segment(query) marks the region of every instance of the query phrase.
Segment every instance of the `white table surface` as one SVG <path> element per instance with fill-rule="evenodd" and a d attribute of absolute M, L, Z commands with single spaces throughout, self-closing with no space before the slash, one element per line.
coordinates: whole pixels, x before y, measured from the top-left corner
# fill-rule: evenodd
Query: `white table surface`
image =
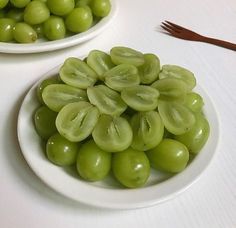
<path fill-rule="evenodd" d="M 236 0 L 167 0 L 163 1 L 159 0 L 119 0 L 119 12 L 111 27 L 94 39 L 81 45 L 58 51 L 48 53 L 19 55 L 9 54 L 0 54 L 0 198 L 0 228 L 40 228 L 109 227 L 125 227 L 196 228 L 236 228 L 236 52 L 207 44 L 180 40 L 161 33 L 159 26 L 162 20 L 169 20 L 193 29 L 201 33 L 230 41 L 236 43 Z M 46 72 L 63 61 L 66 57 L 85 55 L 92 49 L 108 50 L 115 45 L 129 46 L 144 52 L 152 52 L 157 54 L 163 63 L 177 64 L 191 69 L 195 74 L 198 82 L 207 92 L 214 101 L 219 114 L 221 125 L 221 138 L 217 153 L 210 165 L 198 181 L 182 194 L 171 200 L 153 207 L 126 211 L 97 209 L 79 204 L 61 196 L 43 184 L 31 170 L 23 158 L 18 144 L 16 132 L 17 116 L 22 100 L 28 89 Z"/>

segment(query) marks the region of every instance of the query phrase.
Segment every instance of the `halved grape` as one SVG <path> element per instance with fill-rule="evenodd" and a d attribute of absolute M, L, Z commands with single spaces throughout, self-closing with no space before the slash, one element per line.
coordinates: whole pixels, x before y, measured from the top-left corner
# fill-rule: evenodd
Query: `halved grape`
<path fill-rule="evenodd" d="M 204 104 L 203 97 L 202 99 L 201 95 L 195 92 L 192 92 L 188 93 L 185 99 L 184 105 L 188 107 L 191 111 L 196 112 L 201 112 L 202 108 Z"/>
<path fill-rule="evenodd" d="M 138 68 L 139 72 L 140 80 L 142 84 L 149 84 L 157 80 L 160 70 L 160 61 L 158 57 L 156 55 L 152 54 L 144 54 L 144 57 L 145 63 Z"/>
<path fill-rule="evenodd" d="M 93 140 L 89 140 L 83 144 L 79 150 L 78 154 L 77 159 L 76 167 L 79 174 L 83 179 L 90 181 L 98 181 L 104 179 L 108 174 L 110 170 L 111 166 L 111 153 L 106 152 L 102 150 L 97 146 Z"/>
<path fill-rule="evenodd" d="M 136 66 L 140 66 L 145 63 L 144 57 L 142 53 L 133 49 L 127 47 L 123 47 L 117 46 L 119 47 L 113 47 L 110 52 L 111 58 L 113 62 L 117 65 L 125 63 L 126 64 L 130 64 Z"/>
<path fill-rule="evenodd" d="M 196 80 L 194 74 L 190 71 L 182 67 L 174 65 L 163 65 L 162 68 L 161 73 L 160 71 L 159 78 L 162 79 L 168 77 L 172 77 L 180 79 L 184 81 L 187 85 L 188 90 L 191 91 L 196 85 Z"/>
<path fill-rule="evenodd" d="M 128 148 L 131 144 L 133 135 L 132 130 L 130 125 L 126 119 L 122 117 L 113 117 L 109 115 L 102 114 L 99 118 L 99 119 L 92 133 L 93 138 L 96 144 L 102 149 L 108 152 L 117 152 L 122 151 Z"/>
<path fill-rule="evenodd" d="M 63 136 L 69 140 L 73 142 L 78 142 L 83 140 L 89 136 L 92 132 L 94 127 L 98 120 L 99 116 L 99 112 L 97 108 L 89 103 L 84 101 L 80 101 L 80 102 L 71 103 L 64 106 L 58 114 L 57 118 L 56 119 L 56 126 L 59 133 Z"/>
<path fill-rule="evenodd" d="M 143 151 L 138 151 L 131 148 L 129 148 L 124 151 L 114 154 L 112 158 L 112 170 L 114 175 L 118 181 L 126 187 L 131 188 L 135 188 L 143 186 L 147 181 L 150 174 L 150 166 L 149 161 L 146 155 Z"/>
<path fill-rule="evenodd" d="M 200 113 L 195 115 L 196 120 L 194 125 L 193 126 L 189 131 L 185 133 L 174 137 L 177 140 L 183 143 L 188 149 L 190 153 L 196 154 L 202 149 L 206 142 L 209 136 L 210 131 L 210 127 L 208 122 L 206 118 Z"/>
<path fill-rule="evenodd" d="M 81 89 L 77 88 L 64 84 L 52 84 L 45 87 L 42 93 L 42 97 L 45 104 L 52 110 L 58 112 L 62 109 L 61 108 L 65 106 L 66 104 L 81 101 L 87 101 L 87 96 L 86 91 L 85 91 Z"/>
<path fill-rule="evenodd" d="M 60 77 L 66 84 L 83 89 L 85 89 L 89 87 L 90 86 L 94 85 L 97 80 L 97 74 L 83 61 L 77 58 L 71 57 L 67 59 L 66 59 L 63 65 L 60 69 L 59 73 Z"/>
<path fill-rule="evenodd" d="M 174 78 L 164 78 L 154 82 L 151 86 L 159 91 L 160 95 L 159 99 L 174 101 L 183 99 L 183 101 L 185 97 L 187 92 L 187 87 L 185 83 L 182 80 Z"/>
<path fill-rule="evenodd" d="M 186 107 L 180 103 L 163 101 L 159 100 L 158 107 L 159 113 L 164 124 L 164 125 L 169 132 L 175 135 L 178 135 L 183 134 L 190 130 L 193 126 L 195 122 L 195 117 L 193 113 Z"/>
<path fill-rule="evenodd" d="M 86 61 L 89 66 L 96 72 L 99 77 L 100 80 L 104 80 L 104 73 L 106 72 L 115 66 L 112 61 L 110 55 L 107 54 L 107 53 L 97 50 L 91 50 L 89 54 Z"/>
<path fill-rule="evenodd" d="M 104 85 L 99 85 L 92 87 L 88 87 L 87 92 L 88 97 L 90 102 L 94 105 L 99 109 L 100 113 L 108 114 L 113 116 L 117 115 L 118 116 L 122 113 L 124 112 L 127 107 L 127 105 L 125 103 L 121 98 L 119 93 L 111 89 Z"/>
<path fill-rule="evenodd" d="M 157 111 L 150 111 L 148 112 L 141 112 L 134 115 L 131 119 L 131 125 L 133 132 L 133 141 L 131 145 L 132 148 L 141 151 L 145 151 L 153 148 L 159 144 L 163 137 L 164 131 L 164 125 Z"/>
<path fill-rule="evenodd" d="M 146 152 L 152 167 L 158 170 L 175 173 L 181 172 L 187 165 L 189 158 L 189 154 L 188 150 L 185 145 L 181 143 L 176 140 L 170 139 L 163 139 L 156 147 Z"/>
<path fill-rule="evenodd" d="M 111 69 L 104 74 L 105 80 L 105 84 L 111 88 L 115 90 L 120 91 L 125 88 L 137 85 L 139 85 L 140 81 L 140 79 L 138 73 L 138 69 L 134 66 L 130 64 L 121 64 Z"/>
<path fill-rule="evenodd" d="M 157 106 L 158 101 L 159 93 L 156 89 L 149 86 L 142 85 L 138 85 L 138 86 L 129 87 L 122 90 L 121 93 L 121 97 L 125 102 L 128 106 L 135 110 L 140 111 L 147 111 L 154 110 Z"/>
<path fill-rule="evenodd" d="M 59 75 L 55 75 L 55 76 L 48 78 L 42 81 L 37 87 L 37 97 L 40 103 L 43 104 L 44 104 L 42 96 L 42 93 L 45 87 L 51 84 L 60 84 L 61 82 L 58 76 Z"/>

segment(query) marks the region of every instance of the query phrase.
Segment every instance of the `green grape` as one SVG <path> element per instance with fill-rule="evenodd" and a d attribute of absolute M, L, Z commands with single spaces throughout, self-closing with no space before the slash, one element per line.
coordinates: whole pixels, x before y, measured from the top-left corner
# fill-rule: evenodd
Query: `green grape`
<path fill-rule="evenodd" d="M 58 112 L 66 105 L 70 103 L 82 101 L 87 101 L 87 96 L 86 91 L 81 89 L 77 88 L 64 84 L 50 84 L 52 85 L 48 85 L 43 89 L 42 96 L 44 103 L 52 110 L 56 112 Z"/>
<path fill-rule="evenodd" d="M 93 14 L 99 17 L 103 17 L 107 16 L 110 12 L 111 8 L 111 5 L 110 0 L 91 0 L 91 3 L 90 4 Z"/>
<path fill-rule="evenodd" d="M 13 19 L 7 18 L 0 18 L 0 42 L 8 42 L 13 40 L 13 28 L 15 24 L 15 21 Z"/>
<path fill-rule="evenodd" d="M 65 23 L 67 29 L 72 32 L 77 33 L 83 32 L 87 30 L 91 27 L 93 22 L 93 18 L 92 13 L 89 7 L 77 7 L 79 8 L 75 8 L 66 16 Z"/>
<path fill-rule="evenodd" d="M 142 84 L 149 84 L 157 80 L 160 70 L 160 61 L 158 57 L 156 55 L 152 54 L 144 54 L 144 57 L 145 63 L 138 68 L 139 72 L 140 80 Z"/>
<path fill-rule="evenodd" d="M 50 12 L 45 3 L 40 1 L 31 1 L 26 7 L 24 11 L 24 21 L 29 24 L 33 25 L 42 23 L 46 21 L 50 16 Z"/>
<path fill-rule="evenodd" d="M 16 21 L 16 22 L 20 22 L 24 20 L 24 13 L 23 9 L 13 8 L 9 10 L 6 15 L 7 18 L 10 18 Z"/>
<path fill-rule="evenodd" d="M 44 37 L 43 28 L 43 24 L 37 24 L 32 26 L 35 31 L 36 31 L 38 38 Z M 38 1 L 40 0 L 36 0 Z"/>
<path fill-rule="evenodd" d="M 100 80 L 104 80 L 104 73 L 106 72 L 115 66 L 112 62 L 111 59 L 110 55 L 109 55 L 104 52 L 97 50 L 94 50 L 90 51 L 86 61 L 89 66 L 96 72 Z"/>
<path fill-rule="evenodd" d="M 71 142 L 60 135 L 61 134 L 56 133 L 48 139 L 46 146 L 46 153 L 49 160 L 53 163 L 60 166 L 66 166 L 74 164 L 76 161 L 77 156 L 79 147 L 79 144 L 77 143 Z"/>
<path fill-rule="evenodd" d="M 140 81 L 137 68 L 135 66 L 128 64 L 121 64 L 119 65 L 114 67 L 108 71 L 104 74 L 105 82 L 106 85 L 111 88 L 117 91 L 120 91 L 125 88 L 128 87 L 139 85 Z"/>
<path fill-rule="evenodd" d="M 135 150 L 131 148 L 129 148 L 124 151 L 117 153 L 114 154 L 112 158 L 112 170 L 115 177 L 120 183 L 126 187 L 131 188 L 135 188 L 142 187 L 147 181 L 150 175 L 150 166 L 149 161 L 145 153 L 144 152 Z"/>
<path fill-rule="evenodd" d="M 117 152 L 122 151 L 128 148 L 131 144 L 133 135 L 131 127 L 127 120 L 125 118 L 116 116 L 117 117 L 113 117 L 109 115 L 102 114 L 99 118 L 99 119 L 92 133 L 93 138 L 96 144 L 103 150 L 109 152 Z"/>
<path fill-rule="evenodd" d="M 51 110 L 48 107 L 44 106 L 40 106 L 36 111 L 34 117 L 34 121 L 36 130 L 39 136 L 44 139 L 47 139 L 55 133 L 57 132 L 55 122 L 57 114 L 57 113 Z"/>
<path fill-rule="evenodd" d="M 190 109 L 191 111 L 196 112 L 201 112 L 202 108 L 204 104 L 203 98 L 197 93 L 193 92 L 189 92 L 191 93 L 188 93 L 185 99 L 184 105 Z"/>
<path fill-rule="evenodd" d="M 149 86 L 141 85 L 137 85 L 139 86 L 134 86 L 126 88 L 121 91 L 121 97 L 125 102 L 128 106 L 135 110 L 140 111 L 148 111 L 153 110 L 157 107 L 158 101 L 159 93 L 156 89 Z"/>
<path fill-rule="evenodd" d="M 188 149 L 190 153 L 195 154 L 199 153 L 199 152 L 203 147 L 207 141 L 210 132 L 210 128 L 209 124 L 207 120 L 201 113 L 195 115 L 196 119 L 196 121 L 192 128 L 187 132 L 181 135 L 175 136 L 174 138 L 179 141 L 183 143 Z"/>
<path fill-rule="evenodd" d="M 0 0 L 0 9 L 2 9 L 8 4 L 9 0 Z"/>
<path fill-rule="evenodd" d="M 66 30 L 65 26 L 64 21 L 61 17 L 55 16 L 50 16 L 49 19 L 46 20 L 43 25 L 43 32 L 45 37 L 49 40 L 56 40 L 64 38 L 66 34 Z"/>
<path fill-rule="evenodd" d="M 151 86 L 159 91 L 160 95 L 160 99 L 165 100 L 173 101 L 177 101 L 185 98 L 187 93 L 187 87 L 185 83 L 182 80 L 174 78 L 170 77 L 172 78 L 165 78 L 155 81 Z"/>
<path fill-rule="evenodd" d="M 26 7 L 29 2 L 31 2 L 31 0 L 10 0 L 9 2 L 14 6 L 18 8 L 22 8 Z"/>
<path fill-rule="evenodd" d="M 49 9 L 52 14 L 60 16 L 64 16 L 70 13 L 74 8 L 75 4 L 74 0 L 47 0 L 47 5 Z"/>
<path fill-rule="evenodd" d="M 15 40 L 19 43 L 31 43 L 36 41 L 37 39 L 37 34 L 33 28 L 29 25 L 23 22 L 19 22 L 17 23 L 16 23 L 13 29 L 13 36 Z"/>
<path fill-rule="evenodd" d="M 142 112 L 138 113 L 133 116 L 132 115 L 131 121 L 130 121 L 133 132 L 133 141 L 131 145 L 132 148 L 140 151 L 144 151 L 149 150 L 155 147 L 159 144 L 163 137 L 164 131 L 164 126 L 159 114 L 155 111 L 150 111 L 148 112 Z"/>
<path fill-rule="evenodd" d="M 37 86 L 37 97 L 40 103 L 43 104 L 44 104 L 42 96 L 42 93 L 45 87 L 51 84 L 59 84 L 61 82 L 58 76 L 56 74 L 56 76 L 45 79 Z"/>
<path fill-rule="evenodd" d="M 145 62 L 145 61 L 144 57 L 142 53 L 130 48 L 126 47 L 113 47 L 110 52 L 111 58 L 113 62 L 117 65 L 124 63 L 126 64 L 130 64 L 136 66 L 140 66 L 144 64 Z"/>
<path fill-rule="evenodd" d="M 83 144 L 79 150 L 77 158 L 77 162 L 76 164 L 77 170 L 80 176 L 84 179 L 90 181 L 98 181 L 104 179 L 108 174 L 110 170 L 111 166 L 111 153 L 106 152 L 102 150 L 97 146 L 93 140 L 89 140 Z"/>
<path fill-rule="evenodd" d="M 127 107 L 127 106 L 121 98 L 120 94 L 104 85 L 98 85 L 93 87 L 88 87 L 87 92 L 88 98 L 91 104 L 95 105 L 99 110 L 101 114 L 102 113 L 114 116 L 116 115 L 118 116 L 122 113 L 124 112 Z"/>
<path fill-rule="evenodd" d="M 161 73 L 160 71 L 159 78 L 162 79 L 168 77 L 172 77 L 177 78 L 183 80 L 186 84 L 189 92 L 190 91 L 196 86 L 196 80 L 193 73 L 190 71 L 182 67 L 174 65 L 163 65 L 162 68 Z"/>
<path fill-rule="evenodd" d="M 92 0 L 77 0 L 75 4 L 75 7 L 78 7 L 89 6 L 89 5 L 91 1 Z"/>
<path fill-rule="evenodd" d="M 183 105 L 179 103 L 162 101 L 159 101 L 158 106 L 159 113 L 166 129 L 171 133 L 175 135 L 178 135 L 183 134 L 190 130 L 193 126 L 195 122 L 195 117 L 193 113 L 186 107 Z"/>
<path fill-rule="evenodd" d="M 79 101 L 81 102 L 77 102 L 68 104 L 61 109 L 56 119 L 56 126 L 59 133 L 63 136 L 69 140 L 73 142 L 78 142 L 83 140 L 89 136 L 91 134 L 94 127 L 98 120 L 99 116 L 99 112 L 97 108 L 89 103 L 84 101 Z"/>
<path fill-rule="evenodd" d="M 156 147 L 146 152 L 152 167 L 158 170 L 174 173 L 176 173 L 180 172 L 186 168 L 189 158 L 189 154 L 188 150 L 185 145 L 175 140 L 171 139 L 163 139 Z"/>
<path fill-rule="evenodd" d="M 93 86 L 96 82 L 97 80 L 97 74 L 83 61 L 77 58 L 71 57 L 67 59 L 66 60 L 63 65 L 60 69 L 59 74 L 62 81 L 69 85 L 83 89 L 87 89 L 89 86 Z"/>

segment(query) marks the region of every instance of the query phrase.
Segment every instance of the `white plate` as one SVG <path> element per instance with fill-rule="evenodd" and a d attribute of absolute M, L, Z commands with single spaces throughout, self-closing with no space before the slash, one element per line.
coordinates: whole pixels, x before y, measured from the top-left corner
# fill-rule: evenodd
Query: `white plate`
<path fill-rule="evenodd" d="M 145 187 L 138 189 L 123 189 L 109 177 L 105 181 L 92 183 L 81 180 L 75 172 L 69 169 L 65 169 L 54 165 L 48 161 L 44 154 L 41 141 L 34 128 L 33 119 L 33 115 L 36 109 L 40 106 L 37 100 L 36 93 L 36 88 L 40 81 L 58 73 L 59 67 L 56 68 L 47 73 L 44 77 L 31 88 L 25 98 L 20 109 L 18 119 L 18 138 L 22 152 L 28 164 L 40 179 L 53 189 L 61 194 L 79 202 L 99 207 L 118 209 L 128 209 L 146 207 L 162 202 L 177 195 L 185 190 L 198 179 L 200 175 L 207 167 L 215 154 L 219 139 L 219 123 L 216 111 L 212 102 L 203 89 L 199 87 L 195 90 L 201 94 L 204 99 L 205 105 L 204 111 L 208 119 L 211 129 L 210 135 L 206 144 L 202 150 L 184 171 L 172 177 L 153 171 Z"/>
<path fill-rule="evenodd" d="M 0 42 L 0 53 L 35 53 L 51 51 L 61 49 L 79 44 L 80 44 L 93 38 L 97 36 L 98 35 L 109 26 L 115 17 L 118 11 L 117 0 L 111 0 L 112 6 L 111 10 L 109 14 L 109 15 L 102 19 L 95 25 L 88 30 L 79 34 L 68 37 L 60 40 L 52 41 L 46 41 L 42 39 L 38 39 L 36 43 L 28 44 L 8 43 Z"/>

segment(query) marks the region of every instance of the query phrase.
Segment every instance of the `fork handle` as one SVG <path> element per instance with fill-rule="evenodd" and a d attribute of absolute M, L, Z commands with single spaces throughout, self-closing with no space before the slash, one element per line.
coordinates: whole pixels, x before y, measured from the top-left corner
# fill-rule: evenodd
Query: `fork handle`
<path fill-rule="evenodd" d="M 219 46 L 229 49 L 236 51 L 236 44 L 229 42 L 213 38 L 209 37 L 202 36 L 202 37 L 201 41 L 204 42 L 205 42 Z"/>

